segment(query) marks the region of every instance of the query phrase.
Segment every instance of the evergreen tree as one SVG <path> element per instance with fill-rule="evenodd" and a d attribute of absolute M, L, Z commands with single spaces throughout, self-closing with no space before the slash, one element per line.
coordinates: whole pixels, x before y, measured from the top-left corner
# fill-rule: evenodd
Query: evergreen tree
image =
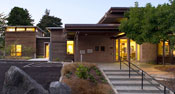
<path fill-rule="evenodd" d="M 31 17 L 27 9 L 20 8 L 18 7 L 14 7 L 9 14 L 9 17 L 7 19 L 8 23 L 7 24 L 12 26 L 27 25 L 33 25 L 33 21 L 35 20 L 31 19 Z"/>
<path fill-rule="evenodd" d="M 43 15 L 42 20 L 41 18 L 40 22 L 36 25 L 45 31 L 46 32 L 46 36 L 50 36 L 50 34 L 46 29 L 46 27 L 61 27 L 62 23 L 60 18 L 52 16 L 50 16 L 50 10 L 47 10 L 46 8 L 45 15 Z"/>

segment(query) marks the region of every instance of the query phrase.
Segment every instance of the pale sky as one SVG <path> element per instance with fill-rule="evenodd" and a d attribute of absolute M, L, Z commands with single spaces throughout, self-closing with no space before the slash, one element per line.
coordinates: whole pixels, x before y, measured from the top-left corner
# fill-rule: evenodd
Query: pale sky
<path fill-rule="evenodd" d="M 15 6 L 21 7 L 27 9 L 34 20 L 34 23 L 37 24 L 40 20 L 44 14 L 46 8 L 50 10 L 50 15 L 58 17 L 62 19 L 63 24 L 94 24 L 98 22 L 110 8 L 111 7 L 130 7 L 134 6 L 134 2 L 138 1 L 139 2 L 139 6 L 144 6 L 147 4 L 145 3 L 150 3 L 155 6 L 159 5 L 157 4 L 162 4 L 167 2 L 170 0 L 1 0 L 0 5 L 0 13 L 4 13 L 4 14 L 8 15 L 11 9 Z"/>

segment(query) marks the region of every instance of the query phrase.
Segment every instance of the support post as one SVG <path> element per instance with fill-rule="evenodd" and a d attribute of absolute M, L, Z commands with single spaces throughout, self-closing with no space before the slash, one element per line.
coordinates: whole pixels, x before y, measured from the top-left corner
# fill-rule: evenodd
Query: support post
<path fill-rule="evenodd" d="M 127 53 L 128 51 L 127 55 L 128 59 L 129 71 L 129 79 L 130 77 L 131 68 L 129 67 L 131 67 L 130 60 L 130 39 L 128 39 L 127 44 L 127 49 L 128 47 Z"/>
<path fill-rule="evenodd" d="M 166 86 L 164 86 L 164 94 L 166 94 Z"/>
<path fill-rule="evenodd" d="M 141 87 L 143 91 L 143 79 L 144 81 L 143 74 L 144 76 L 143 71 L 143 69 L 142 72 L 142 76 Z"/>
<path fill-rule="evenodd" d="M 121 60 L 120 56 L 119 57 L 120 67 L 120 71 L 122 66 L 121 65 Z"/>

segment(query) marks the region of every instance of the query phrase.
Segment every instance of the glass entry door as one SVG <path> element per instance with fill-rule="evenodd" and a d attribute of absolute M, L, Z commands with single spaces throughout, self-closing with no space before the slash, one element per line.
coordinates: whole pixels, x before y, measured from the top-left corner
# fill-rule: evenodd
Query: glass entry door
<path fill-rule="evenodd" d="M 127 39 L 120 39 L 120 56 L 122 60 L 125 59 L 127 59 Z"/>
<path fill-rule="evenodd" d="M 49 44 L 45 44 L 45 58 L 49 58 Z"/>

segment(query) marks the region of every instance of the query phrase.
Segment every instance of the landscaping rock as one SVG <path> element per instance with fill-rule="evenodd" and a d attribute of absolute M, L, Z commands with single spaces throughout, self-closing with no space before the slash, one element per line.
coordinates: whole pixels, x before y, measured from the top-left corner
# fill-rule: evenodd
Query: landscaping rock
<path fill-rule="evenodd" d="M 60 81 L 54 81 L 56 82 L 51 82 L 50 87 L 49 91 L 50 89 L 50 94 L 71 94 L 71 90 L 69 86 L 68 86 L 64 83 L 58 82 Z"/>
<path fill-rule="evenodd" d="M 3 88 L 3 94 L 49 94 L 47 90 L 46 90 L 39 84 L 28 75 L 23 71 L 17 67 L 13 66 L 11 67 L 10 68 L 7 72 L 6 71 L 5 78 Z"/>

